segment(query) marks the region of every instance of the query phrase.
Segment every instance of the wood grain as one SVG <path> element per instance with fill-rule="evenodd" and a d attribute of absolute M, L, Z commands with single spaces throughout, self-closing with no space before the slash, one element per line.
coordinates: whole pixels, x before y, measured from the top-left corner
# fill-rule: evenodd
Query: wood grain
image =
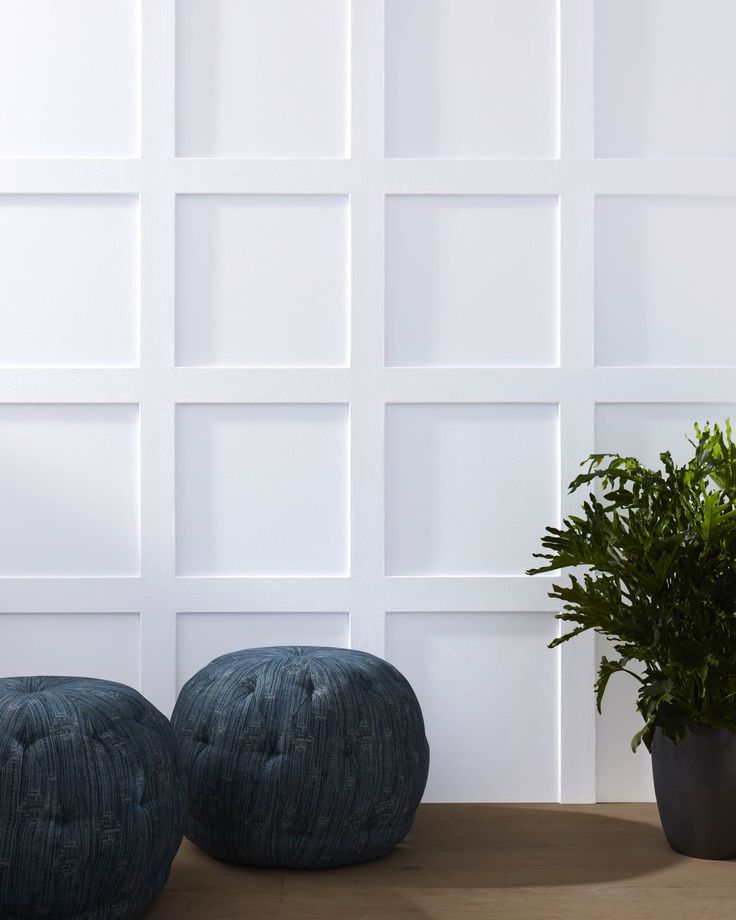
<path fill-rule="evenodd" d="M 422 805 L 411 836 L 388 856 L 373 863 L 325 871 L 292 871 L 256 869 L 213 861 L 187 842 L 183 843 L 164 894 L 147 916 L 147 920 L 237 920 L 244 918 L 284 920 L 484 920 L 497 917 L 506 920 L 603 920 L 607 918 L 687 920 L 719 920 L 736 915 L 736 871 L 733 863 L 692 860 L 671 852 L 662 834 L 654 804 L 611 804 L 584 806 L 536 805 Z"/>

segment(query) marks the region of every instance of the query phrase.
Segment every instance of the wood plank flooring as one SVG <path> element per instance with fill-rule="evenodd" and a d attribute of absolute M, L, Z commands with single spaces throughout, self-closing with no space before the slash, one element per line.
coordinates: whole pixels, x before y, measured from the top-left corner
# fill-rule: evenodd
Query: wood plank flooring
<path fill-rule="evenodd" d="M 145 920 L 375 920 L 485 920 L 492 917 L 507 920 L 623 920 L 736 920 L 736 862 L 715 862 L 689 859 L 670 851 L 662 834 L 655 805 L 614 804 L 587 806 L 533 805 L 423 805 L 409 838 L 385 858 L 369 864 L 317 872 L 256 869 L 213 861 L 186 841 L 176 859 L 169 884 Z"/>

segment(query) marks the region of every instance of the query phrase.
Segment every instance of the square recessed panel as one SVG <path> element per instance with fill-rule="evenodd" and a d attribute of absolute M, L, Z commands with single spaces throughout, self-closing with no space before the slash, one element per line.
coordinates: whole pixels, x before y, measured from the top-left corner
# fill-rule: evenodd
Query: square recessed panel
<path fill-rule="evenodd" d="M 386 0 L 386 152 L 390 157 L 547 158 L 557 156 L 558 64 L 558 0 Z"/>
<path fill-rule="evenodd" d="M 28 676 L 43 675 L 66 676 L 86 676 L 115 681 L 140 688 L 140 645 L 139 614 L 133 613 L 0 613 L 0 675 L 5 676 Z"/>
<path fill-rule="evenodd" d="M 558 634 L 557 623 L 550 613 L 389 613 L 386 628 L 386 657 L 409 679 L 422 707 L 431 752 L 430 773 L 424 801 L 456 802 L 555 801 L 558 795 L 558 657 L 545 646 Z"/>
<path fill-rule="evenodd" d="M 13 404 L 0 407 L 0 576 L 131 576 L 139 573 L 139 413 L 136 405 Z"/>
<path fill-rule="evenodd" d="M 349 40 L 349 0 L 182 0 L 176 0 L 176 79 L 177 155 L 191 157 L 343 157 L 346 153 L 348 132 Z"/>
<path fill-rule="evenodd" d="M 0 157 L 133 157 L 139 153 L 139 0 L 1 0 L 0 15 Z"/>
<path fill-rule="evenodd" d="M 645 196 L 603 196 L 596 201 L 595 259 L 596 357 L 597 365 L 634 366 L 733 366 L 736 362 L 736 263 L 732 246 L 736 233 L 736 198 Z"/>
<path fill-rule="evenodd" d="M 602 706 L 602 713 L 596 716 L 596 797 L 598 801 L 654 801 L 651 757 L 643 744 L 635 754 L 631 751 L 631 738 L 643 727 L 643 721 L 636 708 L 636 703 L 639 684 L 628 674 L 617 674 L 612 677 L 607 687 Z M 616 657 L 611 643 L 603 637 L 596 635 L 596 647 L 598 656 Z"/>
<path fill-rule="evenodd" d="M 596 408 L 596 426 L 595 449 L 599 452 L 612 452 L 635 456 L 650 466 L 659 467 L 659 453 L 669 449 L 677 463 L 684 463 L 691 455 L 692 449 L 686 438 L 692 436 L 694 422 L 716 421 L 722 423 L 727 416 L 736 419 L 736 404 L 666 404 L 645 403 L 641 404 L 599 404 Z M 630 749 L 630 739 L 643 725 L 636 708 L 637 681 L 624 675 L 617 675 L 611 680 L 604 699 L 602 713 L 597 720 L 597 795 L 601 801 L 653 800 L 653 793 L 649 755 L 642 749 L 634 756 Z M 598 654 L 606 654 L 606 642 L 598 639 Z"/>
<path fill-rule="evenodd" d="M 138 200 L 135 196 L 101 195 L 0 195 L 0 366 L 39 367 L 132 366 L 138 361 Z"/>
<path fill-rule="evenodd" d="M 349 643 L 349 617 L 347 613 L 186 613 L 177 615 L 177 681 L 179 690 L 187 680 L 216 657 L 241 649 L 283 645 L 305 645 L 335 647 L 347 647 Z"/>
<path fill-rule="evenodd" d="M 557 364 L 558 314 L 558 209 L 555 197 L 436 195 L 428 196 L 391 196 L 387 199 L 386 222 L 386 362 L 391 366 L 547 366 Z"/>
<path fill-rule="evenodd" d="M 736 6 L 732 0 L 595 0 L 595 56 L 596 152 L 599 157 L 628 158 L 683 158 L 732 157 L 736 155 L 736 116 L 732 88 L 736 82 L 736 58 L 733 53 L 733 36 L 736 29 Z"/>
<path fill-rule="evenodd" d="M 386 572 L 390 575 L 520 575 L 531 565 L 545 528 L 559 518 L 558 406 L 545 404 L 388 405 L 386 417 Z"/>
<path fill-rule="evenodd" d="M 341 366 L 347 362 L 349 301 L 348 202 L 345 196 L 281 195 L 185 195 L 177 200 L 177 364 L 192 366 Z"/>
<path fill-rule="evenodd" d="M 613 403 L 596 405 L 596 426 L 595 443 L 597 452 L 617 453 L 627 456 L 634 456 L 653 468 L 659 465 L 659 455 L 664 451 L 669 450 L 677 464 L 685 463 L 692 455 L 693 448 L 686 439 L 694 437 L 694 423 L 716 422 L 722 425 L 728 417 L 736 422 L 736 403 Z"/>
<path fill-rule="evenodd" d="M 184 575 L 346 575 L 349 562 L 348 406 L 315 404 L 214 405 L 184 405 L 177 407 L 176 507 L 177 573 Z"/>

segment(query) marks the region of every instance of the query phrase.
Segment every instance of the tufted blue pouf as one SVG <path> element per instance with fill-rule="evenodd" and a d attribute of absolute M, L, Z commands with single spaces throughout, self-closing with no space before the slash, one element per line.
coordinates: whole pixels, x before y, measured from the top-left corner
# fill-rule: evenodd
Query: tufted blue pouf
<path fill-rule="evenodd" d="M 132 920 L 141 916 L 163 888 L 182 837 L 184 806 L 183 786 L 173 734 L 166 718 L 131 687 L 90 678 L 26 677 L 0 679 L 0 917 L 21 920 Z"/>
<path fill-rule="evenodd" d="M 408 834 L 426 784 L 429 754 L 420 707 L 408 682 L 392 665 L 369 654 L 341 649 L 312 647 L 273 647 L 240 651 L 217 658 L 184 685 L 171 719 L 181 751 L 190 807 L 186 836 L 213 857 L 256 865 L 301 868 L 326 868 L 371 860 L 385 854 Z"/>

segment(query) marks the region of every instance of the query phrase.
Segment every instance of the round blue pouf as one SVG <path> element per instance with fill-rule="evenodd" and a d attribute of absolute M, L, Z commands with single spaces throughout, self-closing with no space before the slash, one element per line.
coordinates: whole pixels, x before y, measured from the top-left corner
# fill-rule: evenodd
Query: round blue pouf
<path fill-rule="evenodd" d="M 312 647 L 273 647 L 240 651 L 217 658 L 184 685 L 171 719 L 180 747 L 189 799 L 188 837 L 211 856 L 250 864 L 299 868 L 326 868 L 372 860 L 386 853 L 408 834 L 426 784 L 429 754 L 420 707 L 408 682 L 391 664 L 366 653 L 340 649 Z"/>
<path fill-rule="evenodd" d="M 122 684 L 86 678 L 26 677 L 0 679 L 0 917 L 28 920 L 131 920 L 141 917 L 163 887 L 182 837 L 184 810 L 183 786 L 174 739 L 167 719 L 135 690 Z"/>

